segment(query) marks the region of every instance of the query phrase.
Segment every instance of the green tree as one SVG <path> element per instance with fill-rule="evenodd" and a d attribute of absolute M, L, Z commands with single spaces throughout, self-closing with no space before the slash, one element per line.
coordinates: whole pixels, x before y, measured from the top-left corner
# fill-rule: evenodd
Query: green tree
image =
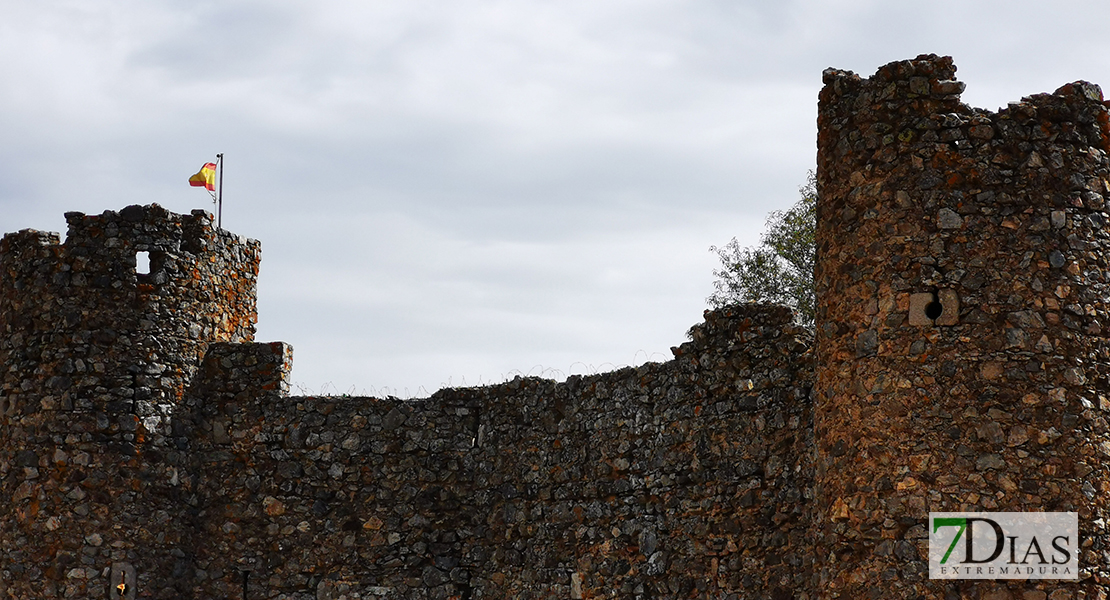
<path fill-rule="evenodd" d="M 814 322 L 815 301 L 814 280 L 815 252 L 816 202 L 817 198 L 815 172 L 809 171 L 805 185 L 799 188 L 801 198 L 788 210 L 771 212 L 768 216 L 765 229 L 758 247 L 741 247 L 735 237 L 724 247 L 713 246 L 709 249 L 717 254 L 722 264 L 721 268 L 714 271 L 714 292 L 707 300 L 711 307 L 716 308 L 729 304 L 745 302 L 762 302 L 787 305 L 793 307 L 804 325 L 812 327 Z"/>

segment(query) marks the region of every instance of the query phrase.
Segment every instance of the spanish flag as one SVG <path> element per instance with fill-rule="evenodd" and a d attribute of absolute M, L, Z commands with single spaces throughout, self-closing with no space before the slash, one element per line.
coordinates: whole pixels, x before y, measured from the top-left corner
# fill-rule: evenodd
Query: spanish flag
<path fill-rule="evenodd" d="M 191 186 L 198 187 L 203 186 L 209 191 L 215 191 L 216 163 L 205 163 L 199 172 L 189 178 L 189 182 Z"/>

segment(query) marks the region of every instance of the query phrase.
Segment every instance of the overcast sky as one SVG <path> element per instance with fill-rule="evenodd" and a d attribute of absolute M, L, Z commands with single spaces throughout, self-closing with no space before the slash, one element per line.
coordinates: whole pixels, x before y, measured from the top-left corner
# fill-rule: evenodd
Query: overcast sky
<path fill-rule="evenodd" d="M 788 207 L 815 161 L 816 103 L 823 69 L 834 66 L 869 76 L 882 64 L 926 53 L 954 55 L 968 104 L 990 109 L 1080 78 L 1110 86 L 1110 3 L 1099 1 L 993 1 L 789 0 L 327 1 L 0 0 L 0 165 L 0 230 L 64 230 L 63 211 L 95 212 L 154 202 L 180 213 L 212 204 L 187 178 L 219 151 L 226 155 L 224 228 L 262 241 L 258 341 L 282 340 L 294 345 L 294 383 L 304 392 L 423 396 L 441 387 L 496 382 L 520 374 L 562 377 L 666 358 L 702 314 L 717 260 L 707 249 L 735 237 L 755 245 L 767 211 Z"/>

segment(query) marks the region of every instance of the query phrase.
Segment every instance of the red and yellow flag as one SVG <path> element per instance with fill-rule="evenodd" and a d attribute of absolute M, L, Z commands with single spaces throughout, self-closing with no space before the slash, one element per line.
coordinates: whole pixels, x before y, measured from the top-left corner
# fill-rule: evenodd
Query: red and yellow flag
<path fill-rule="evenodd" d="M 198 187 L 203 186 L 209 191 L 215 191 L 216 163 L 205 163 L 199 172 L 189 178 L 189 182 L 191 186 Z"/>

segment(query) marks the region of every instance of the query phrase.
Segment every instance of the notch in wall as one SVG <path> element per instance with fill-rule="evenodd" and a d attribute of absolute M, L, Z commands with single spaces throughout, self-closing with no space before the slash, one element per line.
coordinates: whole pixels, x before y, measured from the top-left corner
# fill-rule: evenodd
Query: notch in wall
<path fill-rule="evenodd" d="M 955 290 L 949 289 L 942 289 L 931 292 L 915 293 L 910 295 L 909 316 L 909 324 L 916 326 L 950 326 L 958 324 L 959 306 L 959 297 Z"/>
<path fill-rule="evenodd" d="M 166 282 L 166 274 L 163 268 L 166 262 L 166 253 L 161 251 L 155 250 L 149 251 L 141 250 L 135 252 L 135 272 L 139 283 L 156 284 L 161 284 Z"/>

